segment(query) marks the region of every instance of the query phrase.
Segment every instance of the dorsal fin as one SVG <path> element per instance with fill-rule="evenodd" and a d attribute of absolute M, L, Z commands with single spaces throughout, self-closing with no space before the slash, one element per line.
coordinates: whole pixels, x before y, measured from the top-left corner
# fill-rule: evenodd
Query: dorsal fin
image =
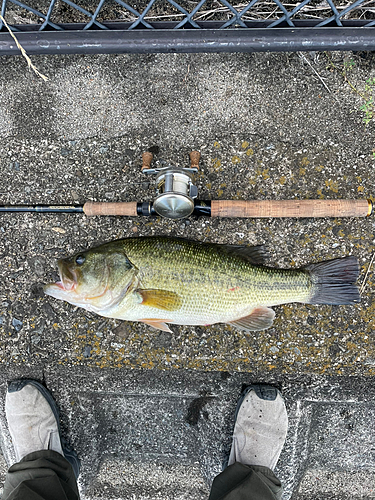
<path fill-rule="evenodd" d="M 264 245 L 251 246 L 243 245 L 231 245 L 223 244 L 218 246 L 223 252 L 229 255 L 237 256 L 251 263 L 256 265 L 260 265 L 264 264 L 269 257 L 269 253 Z"/>

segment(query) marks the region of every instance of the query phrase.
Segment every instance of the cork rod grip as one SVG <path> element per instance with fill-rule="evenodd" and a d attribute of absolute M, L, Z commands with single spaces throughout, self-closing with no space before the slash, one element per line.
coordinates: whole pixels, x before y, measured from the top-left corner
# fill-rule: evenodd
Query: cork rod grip
<path fill-rule="evenodd" d="M 137 216 L 137 202 L 116 202 L 112 203 L 94 202 L 86 202 L 83 207 L 84 213 L 88 216 L 104 215 L 125 216 Z"/>
<path fill-rule="evenodd" d="M 275 218 L 292 217 L 296 218 L 309 217 L 319 218 L 320 217 L 365 217 L 371 215 L 372 211 L 372 202 L 369 200 L 319 200 L 272 200 L 252 201 L 230 200 L 216 200 L 211 202 L 211 217 L 224 217 Z"/>

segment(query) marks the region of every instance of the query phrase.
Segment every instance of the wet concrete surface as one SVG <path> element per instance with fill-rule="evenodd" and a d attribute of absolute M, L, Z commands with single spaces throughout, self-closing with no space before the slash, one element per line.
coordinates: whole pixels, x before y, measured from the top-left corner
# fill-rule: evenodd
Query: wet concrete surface
<path fill-rule="evenodd" d="M 374 219 L 306 219 L 264 220 L 191 218 L 183 221 L 141 218 L 90 218 L 80 215 L 1 214 L 0 219 L 1 288 L 0 293 L 0 353 L 2 386 L 16 375 L 44 378 L 67 415 L 66 425 L 83 460 L 82 491 L 87 498 L 129 498 L 206 498 L 211 479 L 220 470 L 224 452 L 230 443 L 231 418 L 242 384 L 254 381 L 272 382 L 284 386 L 292 430 L 278 472 L 286 487 L 284 498 L 371 498 L 375 461 L 371 453 L 372 379 L 375 367 L 373 286 Z M 4 56 L 0 61 L 0 160 L 1 202 L 5 204 L 81 204 L 87 201 L 146 201 L 156 196 L 152 180 L 140 172 L 142 152 L 153 146 L 159 149 L 158 157 L 185 167 L 191 149 L 201 150 L 202 160 L 197 182 L 200 199 L 372 198 L 374 181 L 374 123 L 364 124 L 373 86 L 365 82 L 375 76 L 372 54 L 268 54 L 33 57 L 33 63 L 50 79 L 46 83 L 27 71 L 22 58 Z M 362 302 L 353 306 L 320 306 L 293 304 L 275 307 L 276 319 L 271 329 L 249 335 L 222 324 L 209 327 L 172 327 L 173 334 L 153 330 L 144 325 L 103 318 L 43 295 L 42 286 L 57 277 L 56 259 L 103 242 L 122 237 L 162 234 L 229 244 L 265 244 L 270 252 L 269 264 L 276 267 L 296 267 L 349 254 L 359 257 Z M 192 401 L 212 395 L 198 417 L 193 414 L 186 420 Z M 86 420 L 95 437 L 91 442 L 83 426 Z M 153 487 L 144 479 L 152 467 Z M 169 410 L 169 417 L 163 425 L 156 425 Z M 148 417 L 153 423 L 148 427 L 140 423 Z M 330 89 L 325 88 L 312 66 Z"/>

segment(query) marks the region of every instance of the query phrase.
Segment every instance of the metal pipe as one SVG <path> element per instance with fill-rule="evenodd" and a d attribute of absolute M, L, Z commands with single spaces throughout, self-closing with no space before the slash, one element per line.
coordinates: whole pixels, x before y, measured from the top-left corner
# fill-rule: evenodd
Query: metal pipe
<path fill-rule="evenodd" d="M 287 51 L 360 51 L 375 51 L 375 27 L 292 28 L 250 28 L 228 29 L 185 29 L 181 30 L 165 29 L 115 30 L 57 31 L 17 31 L 17 38 L 28 54 L 78 54 L 119 53 L 197 53 Z M 9 33 L 0 32 L 0 55 L 18 55 L 19 51 Z"/>

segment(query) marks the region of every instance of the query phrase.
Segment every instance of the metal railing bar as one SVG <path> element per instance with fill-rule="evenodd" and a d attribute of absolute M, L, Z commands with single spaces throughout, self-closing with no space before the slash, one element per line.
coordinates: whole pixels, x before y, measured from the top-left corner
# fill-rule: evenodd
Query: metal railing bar
<path fill-rule="evenodd" d="M 21 44 L 29 54 L 72 54 L 125 53 L 191 53 L 284 51 L 365 50 L 375 50 L 375 28 L 332 28 L 272 28 L 199 30 L 195 29 L 171 30 L 131 30 L 47 31 L 19 32 L 17 36 Z M 0 32 L 0 55 L 13 55 L 19 52 L 9 34 Z"/>

